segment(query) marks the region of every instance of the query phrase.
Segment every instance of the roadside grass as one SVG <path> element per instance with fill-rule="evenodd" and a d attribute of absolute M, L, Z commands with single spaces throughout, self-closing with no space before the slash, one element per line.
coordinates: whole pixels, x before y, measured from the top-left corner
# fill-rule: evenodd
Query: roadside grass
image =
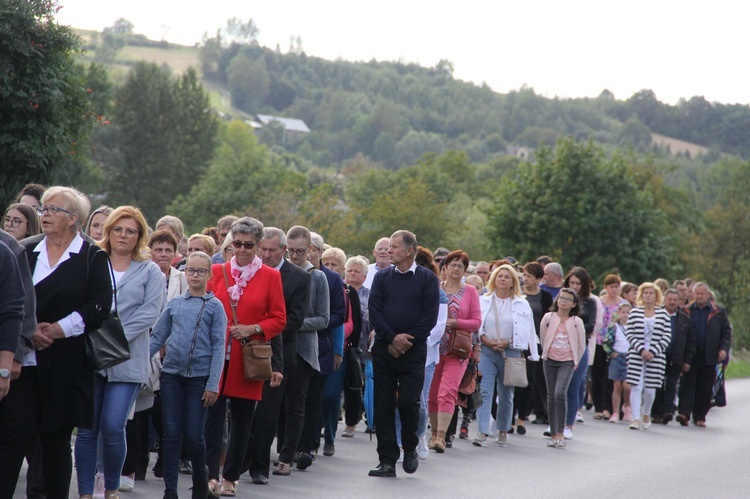
<path fill-rule="evenodd" d="M 739 351 L 733 351 L 732 354 L 731 359 L 726 369 L 725 374 L 726 379 L 746 378 L 750 377 L 750 352 L 744 349 Z"/>

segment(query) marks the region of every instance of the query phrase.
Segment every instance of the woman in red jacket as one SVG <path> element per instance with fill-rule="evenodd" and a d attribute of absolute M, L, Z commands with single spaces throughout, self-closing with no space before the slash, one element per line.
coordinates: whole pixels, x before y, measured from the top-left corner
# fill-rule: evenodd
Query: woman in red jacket
<path fill-rule="evenodd" d="M 225 366 L 221 384 L 219 401 L 210 409 L 206 426 L 206 439 L 209 473 L 209 489 L 212 495 L 234 496 L 246 450 L 253 415 L 257 401 L 261 399 L 263 381 L 245 381 L 241 341 L 248 338 L 269 340 L 282 332 L 286 322 L 286 313 L 280 272 L 264 265 L 256 254 L 259 242 L 263 239 L 264 230 L 262 222 L 247 216 L 234 222 L 230 230 L 234 255 L 228 263 L 212 265 L 212 277 L 207 286 L 224 305 L 228 320 L 227 349 Z M 223 428 L 227 399 L 231 405 L 230 420 L 230 431 L 222 483 L 218 483 Z"/>

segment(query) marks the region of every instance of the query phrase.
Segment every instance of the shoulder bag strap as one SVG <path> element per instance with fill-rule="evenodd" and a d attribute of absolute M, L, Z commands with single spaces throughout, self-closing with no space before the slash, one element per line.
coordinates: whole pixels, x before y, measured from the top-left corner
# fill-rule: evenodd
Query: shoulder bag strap
<path fill-rule="evenodd" d="M 229 297 L 233 318 L 233 325 L 238 325 L 239 324 L 237 315 L 236 310 L 236 302 Z M 222 265 L 223 274 L 226 286 L 228 291 L 230 286 L 229 282 L 228 275 L 226 268 L 229 263 L 225 263 L 227 264 Z"/>

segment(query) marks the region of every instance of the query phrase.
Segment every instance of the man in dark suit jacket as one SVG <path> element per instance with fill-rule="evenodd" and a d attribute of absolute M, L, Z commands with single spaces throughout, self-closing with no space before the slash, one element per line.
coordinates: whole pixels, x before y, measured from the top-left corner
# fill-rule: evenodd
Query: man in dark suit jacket
<path fill-rule="evenodd" d="M 683 382 L 680 392 L 680 398 L 685 400 L 685 412 L 681 409 L 676 419 L 683 427 L 688 425 L 691 409 L 694 423 L 698 427 L 706 427 L 706 416 L 710 409 L 713 384 L 714 384 L 717 364 L 723 362 L 727 359 L 731 342 L 732 327 L 725 309 L 716 305 L 710 301 L 710 291 L 707 283 L 699 282 L 693 286 L 694 302 L 684 309 L 690 317 L 691 328 L 696 344 L 695 355 L 690 369 L 683 377 Z"/>
<path fill-rule="evenodd" d="M 253 422 L 252 443 L 248 448 L 249 470 L 254 484 L 267 484 L 270 466 L 270 449 L 274 438 L 279 412 L 284 395 L 289 373 L 296 367 L 297 356 L 296 345 L 296 335 L 304 320 L 305 308 L 309 300 L 311 276 L 301 268 L 290 263 L 283 257 L 287 249 L 285 233 L 278 228 L 267 227 L 257 255 L 263 260 L 264 265 L 277 269 L 281 275 L 286 307 L 287 319 L 285 330 L 273 340 L 272 379 L 264 383 L 262 399 L 257 406 Z"/>
<path fill-rule="evenodd" d="M 677 289 L 668 289 L 665 294 L 665 309 L 670 316 L 671 326 L 671 336 L 670 343 L 666 350 L 666 371 L 663 386 L 656 391 L 656 395 L 651 414 L 655 423 L 668 424 L 674 417 L 677 383 L 680 377 L 690 369 L 695 353 L 695 339 L 692 332 L 690 318 L 681 308 L 682 301 Z M 680 413 L 689 412 L 685 405 L 687 401 L 681 398 L 679 410 Z"/>

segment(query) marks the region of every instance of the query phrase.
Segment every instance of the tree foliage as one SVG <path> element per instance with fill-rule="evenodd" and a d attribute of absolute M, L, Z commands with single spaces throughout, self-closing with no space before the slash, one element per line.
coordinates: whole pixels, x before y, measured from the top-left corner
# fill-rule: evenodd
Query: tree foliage
<path fill-rule="evenodd" d="M 89 123 L 87 94 L 82 82 L 82 74 L 75 69 L 74 56 L 79 46 L 79 39 L 69 28 L 56 23 L 54 16 L 57 10 L 57 3 L 46 0 L 6 0 L 0 3 L 0 162 L 0 201 L 5 205 L 28 182 L 48 183 L 54 176 L 57 165 L 69 156 L 78 154 L 78 144 L 87 136 Z"/>
<path fill-rule="evenodd" d="M 632 168 L 620 154 L 608 158 L 602 149 L 592 143 L 577 143 L 571 138 L 560 139 L 555 149 L 543 148 L 538 151 L 535 163 L 523 163 L 514 174 L 504 179 L 494 206 L 489 210 L 490 236 L 497 253 L 507 253 L 527 261 L 545 253 L 560 260 L 564 266 L 583 265 L 595 277 L 608 272 L 620 272 L 625 280 L 640 282 L 669 271 L 674 249 L 664 231 L 666 216 L 657 208 L 650 188 L 639 189 Z"/>
<path fill-rule="evenodd" d="M 118 156 L 109 161 L 104 157 L 105 168 L 109 178 L 106 195 L 110 204 L 133 204 L 139 206 L 151 221 L 163 215 L 166 205 L 179 194 L 187 192 L 204 174 L 212 158 L 216 139 L 217 121 L 211 109 L 208 98 L 192 68 L 179 77 L 173 77 L 168 68 L 142 62 L 137 63 L 115 95 L 112 125 L 116 130 Z"/>

